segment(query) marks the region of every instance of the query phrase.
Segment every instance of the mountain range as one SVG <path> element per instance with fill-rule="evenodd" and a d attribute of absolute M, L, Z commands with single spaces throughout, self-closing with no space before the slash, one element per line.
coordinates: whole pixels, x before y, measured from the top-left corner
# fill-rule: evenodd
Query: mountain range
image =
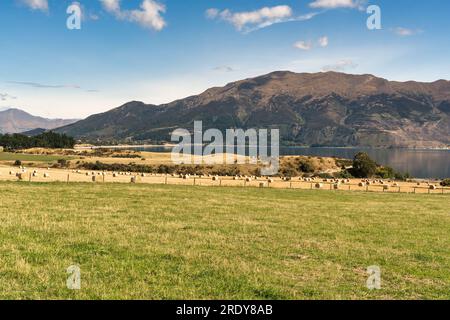
<path fill-rule="evenodd" d="M 136 101 L 132 101 L 105 113 L 93 115 L 84 120 L 63 127 L 56 130 L 81 139 L 105 141 L 125 141 L 129 142 L 148 141 L 169 141 L 171 132 L 178 128 L 192 129 L 194 121 L 203 120 L 203 129 L 214 128 L 222 130 L 230 128 L 279 128 L 282 142 L 286 144 L 322 146 L 418 147 L 446 147 L 450 145 L 450 81 L 442 80 L 430 83 L 389 81 L 372 75 L 354 75 L 334 72 L 316 73 L 295 73 L 287 71 L 279 71 L 258 77 L 230 83 L 223 87 L 215 87 L 207 90 L 201 94 L 161 105 L 151 105 Z"/>
<path fill-rule="evenodd" d="M 67 120 L 61 119 L 48 119 L 40 117 L 34 116 L 24 111 L 19 109 L 12 108 L 0 111 L 0 134 L 13 133 L 20 133 L 28 131 L 37 129 L 38 128 L 47 130 L 56 128 L 68 125 L 79 120 L 71 119 Z"/>

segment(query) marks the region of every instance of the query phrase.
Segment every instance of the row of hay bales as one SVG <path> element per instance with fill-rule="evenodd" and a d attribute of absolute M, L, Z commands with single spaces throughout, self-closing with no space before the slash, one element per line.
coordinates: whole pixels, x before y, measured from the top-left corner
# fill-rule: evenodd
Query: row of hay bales
<path fill-rule="evenodd" d="M 179 175 L 171 174 L 169 175 L 165 174 L 166 177 L 180 178 L 185 180 L 193 178 L 198 178 L 203 179 L 207 178 L 213 181 L 220 181 L 224 179 L 242 180 L 248 183 L 255 181 L 258 182 L 260 187 L 264 187 L 269 186 L 277 180 L 276 178 L 256 176 L 237 175 L 232 177 L 228 176 L 220 177 L 222 176 L 207 174 L 209 175 L 195 175 L 183 174 Z M 351 184 L 351 180 L 347 179 L 323 179 L 316 177 L 299 177 L 300 182 L 306 182 L 311 183 L 311 188 L 322 189 L 327 185 L 332 189 L 339 190 L 341 185 Z M 113 178 L 121 176 L 129 176 L 131 182 L 136 182 L 137 175 L 143 178 L 147 176 L 164 176 L 164 174 L 152 174 L 125 172 L 93 172 L 95 171 L 82 172 L 79 170 L 72 170 L 72 173 L 95 177 L 104 177 L 111 174 Z M 380 186 L 384 192 L 391 189 L 389 188 L 401 188 L 402 186 L 398 183 L 392 180 L 374 179 L 361 179 L 358 185 L 359 187 Z M 9 174 L 16 177 L 20 180 L 24 179 L 26 173 L 28 178 L 43 176 L 45 178 L 49 178 L 50 176 L 49 172 L 39 173 L 38 170 L 30 171 L 29 175 L 26 167 L 20 166 L 18 172 L 11 170 Z M 437 186 L 429 182 L 411 182 L 420 187 L 425 184 L 429 190 L 438 190 Z M 286 177 L 282 177 L 278 180 L 285 181 L 292 181 L 294 178 Z M 92 181 L 96 182 L 97 178 L 92 178 Z M 410 186 L 404 186 L 407 188 L 413 188 Z"/>

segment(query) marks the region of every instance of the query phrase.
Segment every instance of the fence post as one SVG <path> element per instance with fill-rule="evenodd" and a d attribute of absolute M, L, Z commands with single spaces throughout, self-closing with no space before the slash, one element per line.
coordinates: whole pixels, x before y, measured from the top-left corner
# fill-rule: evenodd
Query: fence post
<path fill-rule="evenodd" d="M 70 174 L 68 174 L 67 177 L 67 183 L 69 183 L 70 178 Z"/>

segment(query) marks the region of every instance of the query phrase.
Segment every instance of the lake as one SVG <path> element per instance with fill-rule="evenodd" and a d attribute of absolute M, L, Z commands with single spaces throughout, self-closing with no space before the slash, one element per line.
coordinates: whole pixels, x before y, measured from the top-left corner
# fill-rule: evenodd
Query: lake
<path fill-rule="evenodd" d="M 429 150 L 407 149 L 383 149 L 361 148 L 318 148 L 296 147 L 280 147 L 280 155 L 297 155 L 310 156 L 333 157 L 352 159 L 356 153 L 363 151 L 367 153 L 378 163 L 385 166 L 389 166 L 400 172 L 408 173 L 417 178 L 445 178 L 450 177 L 450 150 Z M 170 152 L 172 148 L 162 147 L 150 147 L 148 148 L 141 148 L 142 151 L 161 152 Z"/>

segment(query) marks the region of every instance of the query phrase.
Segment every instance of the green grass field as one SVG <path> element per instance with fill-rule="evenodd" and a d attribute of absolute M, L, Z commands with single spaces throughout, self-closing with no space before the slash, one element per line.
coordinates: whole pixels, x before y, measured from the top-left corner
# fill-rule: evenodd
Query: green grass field
<path fill-rule="evenodd" d="M 63 159 L 70 160 L 70 157 L 63 156 L 57 155 L 40 155 L 26 154 L 16 153 L 4 152 L 0 152 L 0 161 L 13 161 L 17 160 L 24 161 L 47 162 L 58 161 L 56 160 Z"/>
<path fill-rule="evenodd" d="M 438 195 L 417 195 L 230 188 L 213 188 L 170 186 L 98 184 L 33 184 L 0 182 L 0 298 L 9 299 L 309 299 L 450 299 L 450 197 Z M 366 288 L 366 268 L 376 264 L 382 269 L 382 290 L 370 291 Z M 66 268 L 75 264 L 81 267 L 82 288 L 78 292 L 66 289 Z"/>

